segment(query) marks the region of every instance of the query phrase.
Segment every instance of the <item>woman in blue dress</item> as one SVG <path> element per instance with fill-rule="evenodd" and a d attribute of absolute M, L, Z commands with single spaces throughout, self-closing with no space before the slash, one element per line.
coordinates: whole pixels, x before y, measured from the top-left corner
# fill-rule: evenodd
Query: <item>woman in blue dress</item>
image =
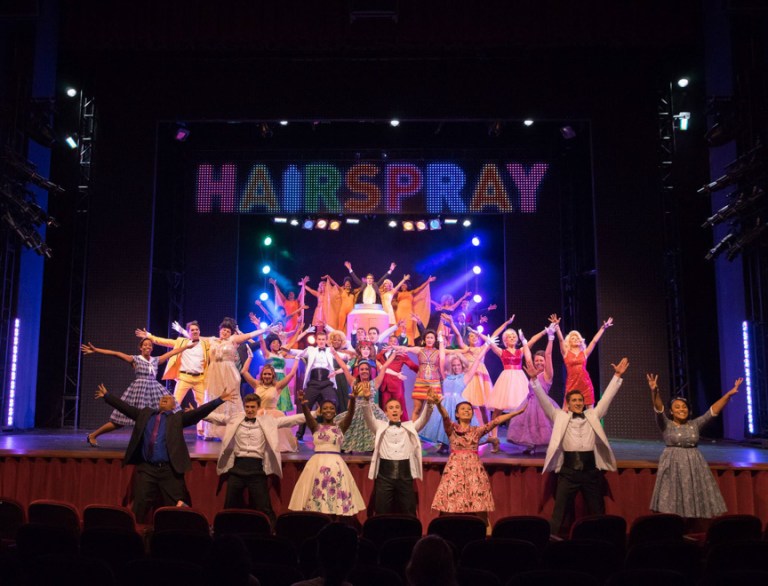
<path fill-rule="evenodd" d="M 143 338 L 139 344 L 140 355 L 128 355 L 118 351 L 97 348 L 90 343 L 81 346 L 81 350 L 84 356 L 96 353 L 112 356 L 131 364 L 134 369 L 135 379 L 122 395 L 121 400 L 140 409 L 146 407 L 157 409 L 160 397 L 171 393 L 157 381 L 157 377 L 159 364 L 165 363 L 169 358 L 186 350 L 191 344 L 177 348 L 158 357 L 152 357 L 153 343 L 149 338 Z M 114 410 L 108 422 L 86 436 L 86 441 L 90 447 L 98 447 L 96 438 L 100 435 L 114 431 L 124 426 L 131 426 L 135 422 L 118 411 Z M 178 404 L 175 410 L 179 410 Z"/>
<path fill-rule="evenodd" d="M 704 415 L 690 421 L 688 402 L 682 397 L 672 398 L 670 405 L 670 416 L 666 416 L 657 381 L 659 375 L 647 374 L 647 379 L 651 392 L 657 423 L 662 432 L 666 447 L 660 457 L 655 485 L 650 507 L 655 512 L 676 514 L 686 518 L 711 518 L 725 513 L 727 509 L 716 481 L 710 468 L 697 446 L 701 429 L 721 412 L 732 396 L 736 394 L 743 378 L 736 379 L 734 386 L 712 405 Z"/>

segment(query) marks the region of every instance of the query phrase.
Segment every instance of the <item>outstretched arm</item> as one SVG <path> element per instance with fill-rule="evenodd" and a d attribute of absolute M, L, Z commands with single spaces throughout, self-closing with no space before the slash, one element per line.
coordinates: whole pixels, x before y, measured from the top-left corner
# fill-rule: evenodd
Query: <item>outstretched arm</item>
<path fill-rule="evenodd" d="M 486 344 L 490 346 L 491 350 L 499 357 L 501 357 L 503 352 L 496 344 L 491 337 L 485 335 L 476 330 L 470 329 L 468 330 L 474 333 L 483 340 L 484 340 Z"/>
<path fill-rule="evenodd" d="M 385 362 L 381 366 L 378 371 L 376 378 L 374 380 L 374 387 L 379 388 L 381 384 L 386 373 L 386 370 L 395 358 L 398 352 L 392 352 Z"/>
<path fill-rule="evenodd" d="M 262 335 L 269 330 L 268 326 L 267 328 L 257 329 L 249 333 L 235 334 L 230 337 L 230 340 L 234 343 L 240 344 L 250 339 L 256 338 L 258 336 Z"/>
<path fill-rule="evenodd" d="M 554 422 L 558 410 L 552 403 L 547 395 L 542 388 L 538 378 L 538 373 L 533 367 L 526 364 L 524 370 L 529 378 L 529 384 L 535 395 L 540 405 L 548 418 Z"/>
<path fill-rule="evenodd" d="M 354 384 L 354 379 L 345 360 L 341 357 L 335 349 L 331 348 L 332 355 L 336 361 L 340 368 L 344 374 L 346 379 L 351 388 Z"/>
<path fill-rule="evenodd" d="M 348 403 L 348 408 L 345 416 L 343 420 L 339 423 L 339 427 L 344 434 L 351 424 L 356 406 L 356 396 L 354 393 L 349 395 L 350 399 Z"/>
<path fill-rule="evenodd" d="M 162 364 L 166 362 L 169 358 L 173 356 L 181 353 L 190 348 L 200 342 L 192 343 L 189 342 L 177 348 L 158 357 L 158 364 Z"/>
<path fill-rule="evenodd" d="M 711 406 L 711 410 L 713 415 L 717 416 L 722 411 L 725 406 L 734 395 L 737 394 L 739 387 L 743 382 L 743 378 L 739 378 L 734 381 L 734 386 L 728 391 L 716 402 Z"/>
<path fill-rule="evenodd" d="M 411 291 L 413 295 L 415 295 L 421 291 L 425 287 L 430 283 L 436 280 L 436 277 L 432 276 L 429 276 L 427 280 L 419 286 L 413 290 Z M 439 307 L 439 304 L 436 305 Z"/>
<path fill-rule="evenodd" d="M 305 398 L 303 390 L 297 391 L 297 397 L 299 400 L 303 414 L 304 414 L 307 427 L 308 427 L 313 434 L 317 430 L 318 426 L 316 419 L 312 416 L 308 402 Z"/>
<path fill-rule="evenodd" d="M 651 396 L 654 409 L 656 413 L 664 413 L 664 407 L 663 402 L 660 396 L 660 391 L 657 383 L 658 379 L 658 374 L 653 374 L 647 373 L 646 377 L 649 387 L 651 391 Z"/>
<path fill-rule="evenodd" d="M 451 305 L 445 307 L 444 309 L 448 310 L 452 312 L 456 310 L 465 299 L 471 295 L 471 292 L 467 291 L 466 291 L 462 296 Z"/>
<path fill-rule="evenodd" d="M 629 365 L 629 360 L 625 357 L 617 364 L 611 364 L 615 371 L 614 376 L 599 401 L 593 409 L 599 419 L 606 414 L 613 399 L 621 386 L 623 380 L 622 378 Z"/>
<path fill-rule="evenodd" d="M 496 338 L 503 331 L 514 321 L 515 317 L 514 313 L 509 319 L 504 322 L 492 333 L 490 337 L 492 338 Z"/>
<path fill-rule="evenodd" d="M 299 359 L 296 359 L 292 368 L 288 374 L 281 380 L 276 382 L 276 388 L 278 392 L 282 390 L 285 386 L 287 386 L 296 375 L 299 363 Z"/>
<path fill-rule="evenodd" d="M 608 320 L 604 321 L 601 327 L 595 335 L 585 350 L 585 356 L 589 356 L 600 339 L 605 331 L 606 330 L 613 325 L 613 321 L 612 317 L 609 317 Z"/>
<path fill-rule="evenodd" d="M 450 418 L 450 416 L 442 403 L 442 398 L 435 398 L 435 404 L 437 409 L 441 416 L 444 429 L 445 433 L 449 437 L 454 434 L 454 428 Z"/>
<path fill-rule="evenodd" d="M 109 350 L 95 347 L 91 342 L 81 345 L 81 351 L 85 356 L 96 353 L 106 355 L 113 356 L 127 362 L 132 364 L 134 360 L 133 356 L 128 355 L 118 351 Z"/>
<path fill-rule="evenodd" d="M 456 341 L 459 348 L 467 351 L 468 347 L 463 340 L 461 333 L 457 327 L 453 318 L 450 314 L 445 313 L 441 315 L 441 319 L 443 319 L 449 323 L 453 332 L 456 336 Z"/>
<path fill-rule="evenodd" d="M 464 375 L 464 380 L 465 386 L 470 382 L 475 375 L 478 369 L 483 362 L 486 354 L 489 348 L 490 348 L 490 344 L 486 343 L 480 354 L 477 355 L 468 371 Z"/>
<path fill-rule="evenodd" d="M 249 385 L 254 388 L 259 384 L 258 380 L 253 377 L 250 373 L 250 367 L 253 358 L 253 354 L 250 347 L 246 346 L 248 356 L 246 360 L 243 364 L 240 370 L 242 378 L 244 378 Z"/>

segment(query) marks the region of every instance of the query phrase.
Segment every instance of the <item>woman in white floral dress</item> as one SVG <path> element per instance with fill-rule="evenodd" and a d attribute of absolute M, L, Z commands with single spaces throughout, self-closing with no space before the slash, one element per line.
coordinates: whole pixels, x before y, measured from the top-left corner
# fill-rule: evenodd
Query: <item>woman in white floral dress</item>
<path fill-rule="evenodd" d="M 315 453 L 307 462 L 294 488 L 288 508 L 297 511 L 311 511 L 342 516 L 352 516 L 365 508 L 365 503 L 348 467 L 340 454 L 340 450 L 344 435 L 350 424 L 354 415 L 356 401 L 351 399 L 345 418 L 337 426 L 333 422 L 336 412 L 335 404 L 329 400 L 320 404 L 319 421 L 312 416 L 303 392 L 299 392 L 298 396 L 309 427 L 313 434 Z"/>

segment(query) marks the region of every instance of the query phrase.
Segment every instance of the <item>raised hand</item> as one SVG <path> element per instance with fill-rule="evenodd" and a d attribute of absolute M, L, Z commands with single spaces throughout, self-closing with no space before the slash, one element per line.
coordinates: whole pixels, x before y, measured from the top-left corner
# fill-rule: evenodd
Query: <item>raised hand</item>
<path fill-rule="evenodd" d="M 141 329 L 137 328 L 135 331 L 135 335 L 139 338 L 145 338 L 149 337 L 149 334 L 146 329 Z"/>
<path fill-rule="evenodd" d="M 495 304 L 490 304 L 487 309 L 488 311 L 492 311 L 497 309 L 497 305 Z"/>
<path fill-rule="evenodd" d="M 602 327 L 603 330 L 605 330 L 613 326 L 613 318 L 609 316 L 608 320 L 604 321 Z"/>
<path fill-rule="evenodd" d="M 744 379 L 740 377 L 734 381 L 734 386 L 724 395 L 729 397 L 738 393 L 739 386 L 741 385 Z"/>
<path fill-rule="evenodd" d="M 92 354 L 96 352 L 96 348 L 89 342 L 86 344 L 81 345 L 81 351 L 84 355 L 88 355 Z"/>
<path fill-rule="evenodd" d="M 652 392 L 658 392 L 658 383 L 657 385 L 658 378 L 658 374 L 646 373 L 646 377 L 649 387 Z"/>
<path fill-rule="evenodd" d="M 535 379 L 538 375 L 538 372 L 533 365 L 527 362 L 525 362 L 523 368 L 523 369 L 531 380 Z"/>
<path fill-rule="evenodd" d="M 621 377 L 626 371 L 629 365 L 628 359 L 624 356 L 618 364 L 618 365 L 611 363 L 611 367 L 614 368 L 615 375 Z"/>
<path fill-rule="evenodd" d="M 295 393 L 299 403 L 305 403 L 305 394 L 303 390 L 299 390 Z"/>
<path fill-rule="evenodd" d="M 437 395 L 434 390 L 429 390 L 427 394 L 427 401 L 431 404 L 436 405 L 441 403 L 442 402 L 442 398 Z"/>
<path fill-rule="evenodd" d="M 427 281 L 425 282 L 430 283 L 436 280 L 436 277 L 430 275 L 427 280 Z"/>
<path fill-rule="evenodd" d="M 260 324 L 258 317 L 252 312 L 250 312 L 249 315 L 249 319 L 252 323 L 258 327 Z"/>
<path fill-rule="evenodd" d="M 550 314 L 549 318 L 548 318 L 550 323 L 554 325 L 556 325 L 560 323 L 560 319 L 557 315 L 557 314 L 552 313 L 554 314 Z"/>
<path fill-rule="evenodd" d="M 186 331 L 181 325 L 178 321 L 173 321 L 171 325 L 171 329 L 172 329 L 178 333 L 186 332 Z"/>
<path fill-rule="evenodd" d="M 395 270 L 396 266 L 396 263 L 392 262 L 390 265 L 389 272 L 391 273 Z"/>
<path fill-rule="evenodd" d="M 526 345 L 528 343 L 527 339 L 526 339 L 522 329 L 518 329 L 518 335 L 520 342 L 524 345 Z"/>
<path fill-rule="evenodd" d="M 223 401 L 227 402 L 228 401 L 233 401 L 235 398 L 235 391 L 225 388 L 223 393 L 221 394 L 219 398 Z"/>
<path fill-rule="evenodd" d="M 405 281 L 410 280 L 411 277 L 410 274 L 404 274 L 402 280 Z"/>
<path fill-rule="evenodd" d="M 344 264 L 345 268 L 347 268 L 347 270 L 351 272 L 352 271 L 352 267 L 350 262 L 349 261 L 345 261 Z"/>
<path fill-rule="evenodd" d="M 103 383 L 101 383 L 97 388 L 97 389 L 94 396 L 95 399 L 99 399 L 104 397 L 104 396 L 108 394 L 108 390 L 107 389 Z"/>
<path fill-rule="evenodd" d="M 275 285 L 276 283 L 275 279 L 273 278 L 269 278 L 268 281 L 270 284 Z"/>

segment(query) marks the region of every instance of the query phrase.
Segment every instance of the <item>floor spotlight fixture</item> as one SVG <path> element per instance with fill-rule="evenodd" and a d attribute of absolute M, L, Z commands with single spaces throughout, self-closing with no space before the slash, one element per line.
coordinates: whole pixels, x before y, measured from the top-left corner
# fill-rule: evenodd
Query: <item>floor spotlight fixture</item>
<path fill-rule="evenodd" d="M 317 230 L 318 229 L 323 230 L 327 228 L 328 226 L 328 220 L 324 219 L 318 219 L 315 226 Z"/>
<path fill-rule="evenodd" d="M 174 130 L 174 139 L 179 142 L 185 142 L 189 137 L 191 133 L 190 129 L 183 123 L 178 123 Z"/>
<path fill-rule="evenodd" d="M 424 220 L 419 220 L 415 223 L 417 231 L 422 231 L 427 230 L 428 225 L 426 221 Z"/>
<path fill-rule="evenodd" d="M 335 219 L 331 220 L 328 225 L 328 229 L 331 231 L 338 231 L 340 228 L 341 224 L 341 220 Z"/>
<path fill-rule="evenodd" d="M 403 230 L 407 232 L 411 232 L 415 230 L 415 226 L 413 221 L 407 220 L 402 222 L 402 226 Z"/>
<path fill-rule="evenodd" d="M 303 221 L 302 228 L 306 230 L 310 230 L 314 229 L 315 223 L 313 219 L 309 218 Z"/>
<path fill-rule="evenodd" d="M 65 142 L 69 148 L 75 150 L 78 146 L 78 139 L 77 134 L 68 134 L 65 138 Z"/>
<path fill-rule="evenodd" d="M 442 226 L 441 225 L 441 221 L 438 219 L 431 219 L 429 222 L 429 229 L 432 230 L 440 230 Z"/>

